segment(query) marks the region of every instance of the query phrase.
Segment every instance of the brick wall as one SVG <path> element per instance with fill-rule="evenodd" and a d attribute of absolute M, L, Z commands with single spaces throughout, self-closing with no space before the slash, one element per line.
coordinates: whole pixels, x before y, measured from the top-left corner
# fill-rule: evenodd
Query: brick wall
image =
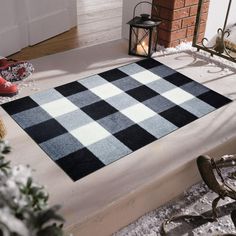
<path fill-rule="evenodd" d="M 158 29 L 158 43 L 166 47 L 174 47 L 184 41 L 193 41 L 194 27 L 197 13 L 198 5 L 198 0 L 153 0 L 153 4 L 158 5 L 158 10 L 157 17 L 161 18 L 164 21 L 160 25 Z M 199 35 L 199 41 L 204 35 L 209 5 L 209 0 L 205 0 L 203 4 L 201 20 Z"/>

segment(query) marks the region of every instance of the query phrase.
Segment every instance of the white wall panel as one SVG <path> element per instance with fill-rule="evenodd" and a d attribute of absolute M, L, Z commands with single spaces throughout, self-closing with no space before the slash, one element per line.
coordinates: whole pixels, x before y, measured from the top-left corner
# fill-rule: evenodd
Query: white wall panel
<path fill-rule="evenodd" d="M 1 7 L 0 8 L 0 56 L 7 56 L 20 50 L 20 49 L 29 45 L 33 45 L 68 30 L 77 24 L 76 0 L 0 0 Z"/>
<path fill-rule="evenodd" d="M 28 11 L 29 27 L 29 45 L 33 45 L 70 29 L 70 25 L 71 23 L 69 14 L 69 10 L 67 7 L 66 0 L 26 0 L 27 2 L 29 13 Z"/>
<path fill-rule="evenodd" d="M 19 34 L 18 23 L 17 25 L 18 20 L 16 14 L 15 15 L 16 9 L 15 0 L 9 0 L 5 1 L 1 0 L 0 15 L 0 54 L 1 56 L 5 56 L 13 53 L 20 50 L 21 46 L 21 42 Z"/>
<path fill-rule="evenodd" d="M 214 38 L 214 36 L 216 36 L 218 27 L 219 28 L 223 28 L 224 22 L 229 1 L 230 0 L 223 0 L 225 1 L 219 0 L 211 0 L 209 9 L 207 22 L 205 36 L 210 40 Z M 230 12 L 228 20 L 228 25 L 236 23 L 236 13 L 235 15 L 236 9 L 236 0 L 232 0 L 232 3 Z"/>
<path fill-rule="evenodd" d="M 73 27 L 77 25 L 77 0 L 69 0 L 71 1 L 66 1 L 67 3 L 67 7 L 69 12 L 70 18 L 70 26 Z"/>
<path fill-rule="evenodd" d="M 66 8 L 66 1 L 64 0 L 27 0 L 27 3 L 29 7 L 29 19 L 35 19 L 40 18 L 43 16 L 49 15 L 54 12 L 57 12 L 61 10 Z"/>

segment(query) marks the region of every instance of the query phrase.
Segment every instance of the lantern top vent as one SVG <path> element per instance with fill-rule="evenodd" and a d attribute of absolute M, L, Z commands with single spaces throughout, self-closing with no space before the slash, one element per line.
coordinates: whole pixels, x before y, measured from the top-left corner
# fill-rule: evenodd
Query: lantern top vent
<path fill-rule="evenodd" d="M 139 2 L 134 8 L 133 13 L 133 19 L 126 23 L 132 26 L 141 27 L 145 27 L 145 28 L 158 26 L 161 22 L 161 20 L 159 19 L 153 18 L 149 16 L 151 15 L 144 13 L 140 14 L 140 16 L 137 16 L 137 7 L 141 5 L 150 5 L 151 7 L 151 11 L 155 12 L 154 16 L 155 15 L 157 15 L 157 11 L 158 11 L 157 5 L 151 3 L 146 1 L 141 1 L 143 2 Z"/>

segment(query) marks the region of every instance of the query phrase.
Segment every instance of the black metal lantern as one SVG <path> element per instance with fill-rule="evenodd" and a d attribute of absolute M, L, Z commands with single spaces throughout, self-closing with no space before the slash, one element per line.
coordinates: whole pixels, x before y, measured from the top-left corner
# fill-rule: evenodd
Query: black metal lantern
<path fill-rule="evenodd" d="M 152 6 L 152 10 L 155 11 L 155 12 L 157 16 L 157 6 L 146 1 L 138 3 L 134 8 L 133 13 L 133 19 L 128 22 L 130 26 L 129 45 L 129 55 L 133 55 L 145 57 L 151 57 L 152 54 L 156 51 L 157 39 L 157 26 L 162 22 L 159 20 L 155 20 L 151 18 L 149 14 L 141 14 L 140 16 L 136 16 L 136 11 L 137 7 L 141 4 L 149 4 Z"/>

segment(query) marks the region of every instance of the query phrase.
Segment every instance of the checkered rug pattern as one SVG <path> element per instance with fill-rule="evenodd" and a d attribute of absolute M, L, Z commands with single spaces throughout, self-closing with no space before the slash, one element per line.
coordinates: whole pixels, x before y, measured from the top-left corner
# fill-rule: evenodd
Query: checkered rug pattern
<path fill-rule="evenodd" d="M 54 88 L 1 105 L 25 131 L 48 155 L 54 161 L 75 181 L 115 161 L 189 123 L 226 104 L 231 100 L 215 92 L 153 59 L 146 59 L 114 69 Z"/>

